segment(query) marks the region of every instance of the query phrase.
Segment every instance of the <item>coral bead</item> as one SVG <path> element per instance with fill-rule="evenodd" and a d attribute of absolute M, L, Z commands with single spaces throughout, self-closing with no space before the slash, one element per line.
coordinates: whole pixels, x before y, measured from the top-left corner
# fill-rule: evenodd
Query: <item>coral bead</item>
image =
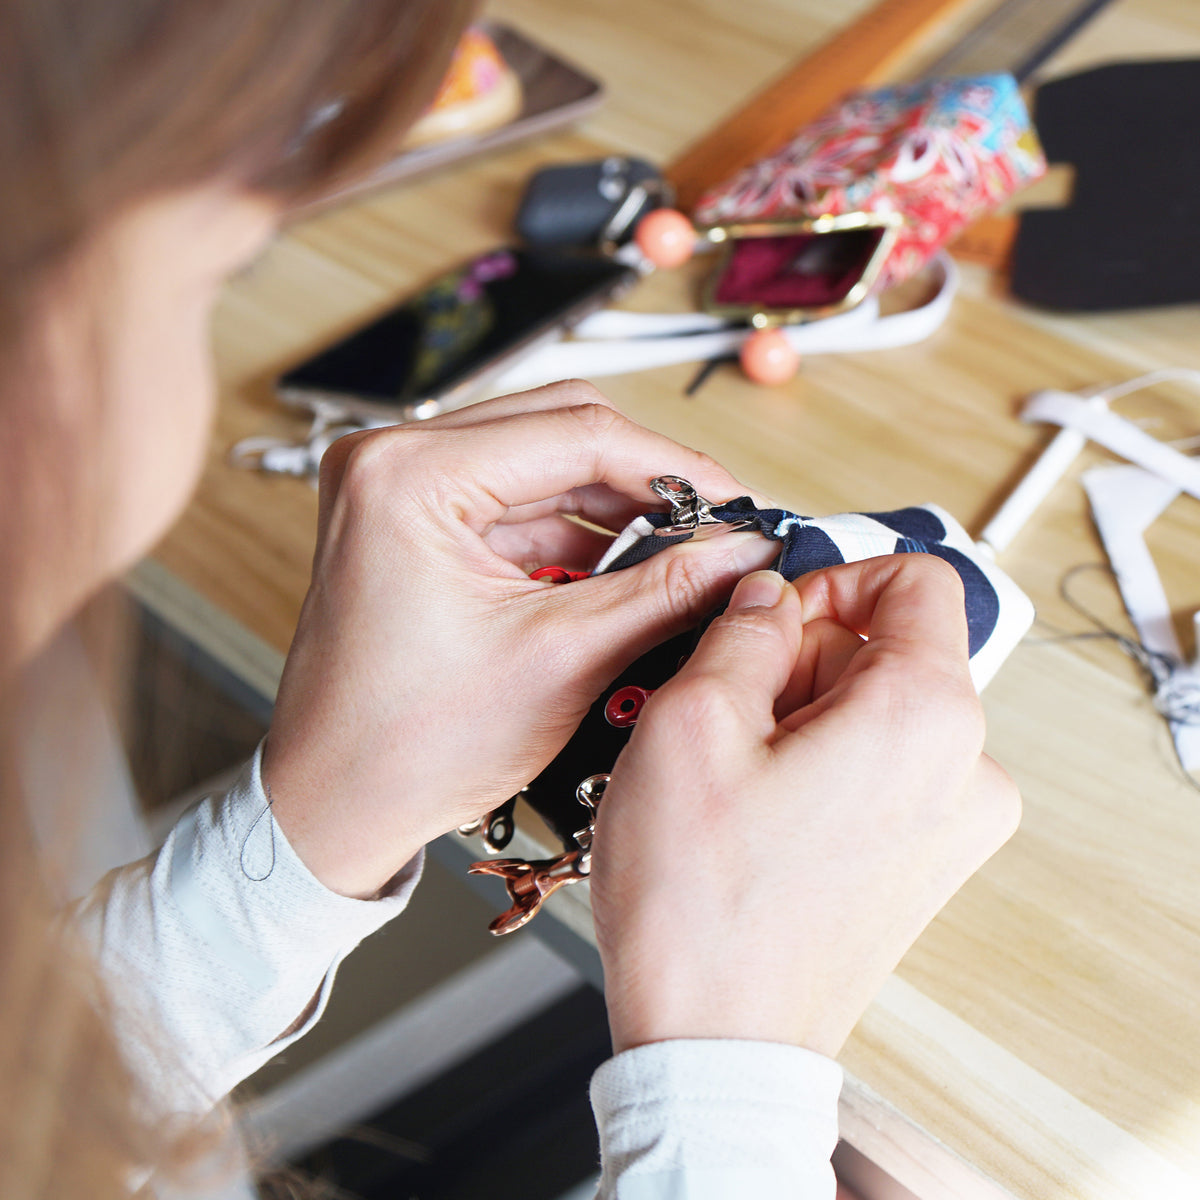
<path fill-rule="evenodd" d="M 635 235 L 636 244 L 649 261 L 659 268 L 671 268 L 679 266 L 688 261 L 693 255 L 696 238 L 696 233 L 690 221 L 681 213 L 675 210 L 662 208 L 652 211 L 639 222 Z"/>
<path fill-rule="evenodd" d="M 794 348 L 783 330 L 778 328 L 768 328 L 753 331 L 742 344 L 739 356 L 742 368 L 748 378 L 759 384 L 774 385 L 785 383 L 794 377 L 798 371 L 800 363 L 800 355 Z"/>

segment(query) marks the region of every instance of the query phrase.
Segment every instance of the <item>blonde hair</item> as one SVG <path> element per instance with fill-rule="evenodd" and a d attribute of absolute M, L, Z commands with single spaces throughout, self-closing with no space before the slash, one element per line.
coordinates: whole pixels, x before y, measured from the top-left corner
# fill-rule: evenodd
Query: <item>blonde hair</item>
<path fill-rule="evenodd" d="M 0 157 L 7 171 L 0 197 L 0 406 L 10 444 L 58 418 L 38 412 L 31 382 L 30 317 L 45 281 L 68 265 L 98 230 L 130 206 L 157 192 L 225 178 L 288 203 L 313 199 L 386 154 L 433 93 L 474 4 L 466 0 L 5 0 L 0 0 Z M 205 1133 L 167 1129 L 150 1118 L 106 1022 L 104 992 L 85 953 L 53 913 L 30 836 L 15 766 L 15 685 L 23 648 L 15 644 L 10 621 L 36 545 L 0 547 L 0 941 L 0 1195 L 7 1199 L 126 1196 L 139 1170 L 179 1166 L 205 1148 Z M 14 495 L 13 505 L 36 501 Z"/>

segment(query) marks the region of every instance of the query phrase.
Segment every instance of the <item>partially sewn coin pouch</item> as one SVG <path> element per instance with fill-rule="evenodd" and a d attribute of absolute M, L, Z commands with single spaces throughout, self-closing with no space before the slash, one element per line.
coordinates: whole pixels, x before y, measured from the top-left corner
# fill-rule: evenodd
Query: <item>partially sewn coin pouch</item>
<path fill-rule="evenodd" d="M 711 506 L 712 515 L 723 521 L 752 521 L 764 535 L 780 544 L 774 567 L 790 580 L 825 567 L 896 553 L 928 553 L 947 561 L 963 580 L 972 679 L 979 690 L 989 681 L 1032 624 L 1033 604 L 1009 577 L 978 551 L 969 535 L 947 512 L 931 504 L 882 513 L 852 513 L 812 519 L 779 509 L 758 509 L 749 497 Z M 577 785 L 591 775 L 610 772 L 631 730 L 611 723 L 605 711 L 615 692 L 630 687 L 652 690 L 667 682 L 691 651 L 700 635 L 699 629 L 667 641 L 631 665 L 595 703 L 564 750 L 530 785 L 524 797 L 568 847 L 575 844 L 572 834 L 586 824 L 587 814 L 574 797 Z M 594 574 L 630 567 L 690 535 L 658 536 L 655 530 L 672 524 L 667 514 L 651 513 L 637 518 L 616 538 Z"/>

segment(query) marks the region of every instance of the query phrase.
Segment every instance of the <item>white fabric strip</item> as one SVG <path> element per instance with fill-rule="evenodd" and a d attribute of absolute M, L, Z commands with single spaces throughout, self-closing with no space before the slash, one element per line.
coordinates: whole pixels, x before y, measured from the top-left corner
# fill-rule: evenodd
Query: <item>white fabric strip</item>
<path fill-rule="evenodd" d="M 1074 428 L 1064 428 L 1059 431 L 988 522 L 980 536 L 979 543 L 993 554 L 1002 553 L 1060 480 L 1086 446 L 1088 437 Z M 1099 404 L 1104 402 L 1094 399 L 1088 403 Z"/>
<path fill-rule="evenodd" d="M 1093 398 L 1085 398 L 1065 392 L 1045 391 L 1032 396 L 1020 415 L 1023 421 L 1046 422 L 1072 429 L 1128 460 L 1176 485 L 1179 490 L 1200 499 L 1200 463 L 1145 433 L 1135 425 L 1106 408 L 1096 405 Z"/>
<path fill-rule="evenodd" d="M 980 544 L 995 554 L 1002 552 L 1065 474 L 1085 446 L 1090 434 L 1082 429 L 1078 421 L 1073 419 L 1053 439 L 989 521 L 979 538 Z M 1050 389 L 1035 394 L 1028 402 L 1023 416 L 1024 420 L 1049 419 L 1062 424 L 1053 417 L 1041 418 L 1033 414 L 1052 411 L 1063 414 L 1074 409 L 1080 400 L 1089 407 L 1100 409 L 1129 394 L 1167 382 L 1188 382 L 1200 386 L 1200 371 L 1187 368 L 1163 368 L 1118 384 L 1084 389 L 1076 393 Z"/>
<path fill-rule="evenodd" d="M 1200 724 L 1170 719 L 1171 702 L 1190 695 L 1200 702 L 1200 672 L 1185 661 L 1173 624 L 1169 602 L 1144 537 L 1145 531 L 1179 494 L 1179 487 L 1134 465 L 1094 468 L 1083 475 L 1083 485 L 1089 498 L 1092 513 L 1118 584 L 1126 610 L 1144 648 L 1167 657 L 1177 664 L 1167 682 L 1159 688 L 1158 699 L 1168 718 L 1178 757 L 1185 770 L 1200 769 Z"/>
<path fill-rule="evenodd" d="M 496 394 L 538 386 L 564 378 L 609 376 L 668 365 L 706 360 L 736 353 L 751 331 L 742 326 L 680 335 L 677 315 L 623 313 L 598 315 L 578 325 L 575 339 L 545 346 L 497 377 L 491 389 Z M 908 311 L 880 316 L 878 300 L 872 296 L 846 313 L 782 328 L 795 349 L 803 355 L 887 349 L 916 343 L 930 336 L 945 320 L 958 284 L 958 270 L 947 256 L 941 255 L 933 263 L 936 291 L 925 304 Z M 697 320 L 698 314 L 681 314 L 687 318 L 686 330 L 711 329 L 709 320 Z"/>
<path fill-rule="evenodd" d="M 584 318 L 572 328 L 575 338 L 590 340 L 610 340 L 684 335 L 720 331 L 728 328 L 728 321 L 724 318 L 703 312 L 661 313 L 632 312 L 612 309 L 599 311 Z"/>

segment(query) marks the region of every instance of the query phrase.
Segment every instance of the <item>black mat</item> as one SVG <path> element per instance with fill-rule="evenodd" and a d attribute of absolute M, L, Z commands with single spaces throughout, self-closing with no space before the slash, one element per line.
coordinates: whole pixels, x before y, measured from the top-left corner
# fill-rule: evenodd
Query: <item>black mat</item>
<path fill-rule="evenodd" d="M 1069 162 L 1077 169 L 1074 195 L 1068 208 L 1027 212 L 1022 216 L 1014 250 L 1011 291 L 1021 299 L 1047 308 L 1070 311 L 1099 311 L 1200 301 L 1200 59 L 1116 63 L 1045 84 L 1036 95 L 1035 122 L 1050 163 Z"/>

